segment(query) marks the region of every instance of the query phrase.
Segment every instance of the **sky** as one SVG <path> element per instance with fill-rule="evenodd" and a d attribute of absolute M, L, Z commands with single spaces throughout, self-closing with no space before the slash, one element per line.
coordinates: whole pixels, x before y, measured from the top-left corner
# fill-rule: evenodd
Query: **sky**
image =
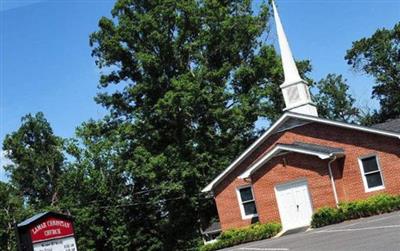
<path fill-rule="evenodd" d="M 89 34 L 97 30 L 97 23 L 101 16 L 108 16 L 115 1 L 109 0 L 0 0 L 0 7 L 0 143 L 4 140 L 6 134 L 16 130 L 20 125 L 21 117 L 29 113 L 43 112 L 53 128 L 56 135 L 63 137 L 72 137 L 77 126 L 91 118 L 101 118 L 105 113 L 104 109 L 95 103 L 93 98 L 98 90 L 99 71 L 94 62 L 89 44 Z M 348 81 L 351 93 L 357 100 L 357 105 L 377 107 L 377 102 L 371 99 L 371 91 L 374 83 L 372 79 L 352 71 L 344 59 L 345 51 L 351 47 L 352 41 L 372 35 L 377 28 L 392 28 L 400 16 L 400 1 L 396 0 L 276 0 L 277 6 L 295 59 L 310 59 L 313 66 L 312 78 L 318 80 L 330 73 L 342 74 Z M 6 176 L 2 167 L 6 161 L 0 150 L 0 180 L 5 180 Z M 266 43 L 278 44 L 274 29 L 265 39 Z M 255 10 L 262 0 L 254 0 Z"/>

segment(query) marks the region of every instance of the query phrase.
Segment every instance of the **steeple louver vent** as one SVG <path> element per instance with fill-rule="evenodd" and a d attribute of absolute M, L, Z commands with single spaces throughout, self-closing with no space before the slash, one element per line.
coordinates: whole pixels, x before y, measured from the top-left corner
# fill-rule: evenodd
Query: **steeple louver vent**
<path fill-rule="evenodd" d="M 294 103 L 299 102 L 300 98 L 298 91 L 298 90 L 297 86 L 291 86 L 287 88 L 287 90 L 288 96 L 287 94 L 290 103 Z"/>

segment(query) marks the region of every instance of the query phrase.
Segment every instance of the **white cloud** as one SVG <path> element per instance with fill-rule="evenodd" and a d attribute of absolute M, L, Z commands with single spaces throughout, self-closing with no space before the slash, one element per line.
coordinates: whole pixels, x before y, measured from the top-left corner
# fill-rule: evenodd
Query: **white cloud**
<path fill-rule="evenodd" d="M 8 178 L 5 172 L 4 167 L 4 166 L 12 163 L 6 156 L 5 151 L 0 151 L 0 179 L 1 181 L 5 181 L 9 179 Z"/>

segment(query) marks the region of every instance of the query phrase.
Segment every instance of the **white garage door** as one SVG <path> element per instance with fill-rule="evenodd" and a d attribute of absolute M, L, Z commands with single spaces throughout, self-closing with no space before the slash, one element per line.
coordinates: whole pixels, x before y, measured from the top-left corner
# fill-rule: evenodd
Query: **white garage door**
<path fill-rule="evenodd" d="M 310 225 L 311 220 L 312 216 L 312 207 L 309 193 L 307 183 L 304 179 L 300 181 L 292 182 L 276 186 L 275 189 L 278 206 L 282 224 L 284 230 L 292 229 L 306 226 Z"/>

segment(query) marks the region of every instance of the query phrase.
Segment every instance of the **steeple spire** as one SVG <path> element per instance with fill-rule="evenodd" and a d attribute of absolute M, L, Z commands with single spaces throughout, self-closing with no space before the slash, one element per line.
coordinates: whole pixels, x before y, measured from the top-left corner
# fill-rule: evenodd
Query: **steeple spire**
<path fill-rule="evenodd" d="M 284 73 L 285 81 L 284 83 L 287 84 L 300 81 L 302 80 L 299 74 L 294 60 L 292 54 L 290 47 L 287 40 L 278 12 L 276 7 L 274 1 L 272 1 L 273 8 L 276 27 L 279 43 Z"/>
<path fill-rule="evenodd" d="M 279 44 L 284 74 L 285 79 L 283 84 L 280 86 L 282 90 L 286 106 L 285 111 L 290 111 L 314 116 L 318 116 L 317 110 L 314 103 L 312 102 L 310 94 L 307 83 L 302 79 L 301 79 L 290 48 L 274 1 L 272 0 L 272 3 L 275 21 Z"/>

